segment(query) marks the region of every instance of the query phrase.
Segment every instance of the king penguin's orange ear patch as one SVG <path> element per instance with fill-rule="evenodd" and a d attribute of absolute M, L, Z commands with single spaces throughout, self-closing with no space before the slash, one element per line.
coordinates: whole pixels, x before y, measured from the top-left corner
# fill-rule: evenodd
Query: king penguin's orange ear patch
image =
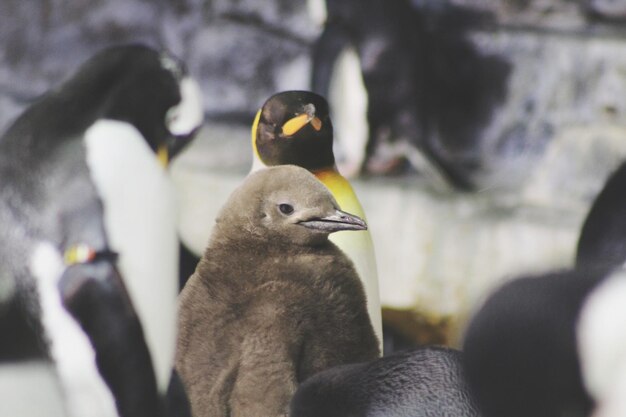
<path fill-rule="evenodd" d="M 316 131 L 320 131 L 320 130 L 322 126 L 322 121 L 317 117 L 315 117 L 309 122 Z"/>

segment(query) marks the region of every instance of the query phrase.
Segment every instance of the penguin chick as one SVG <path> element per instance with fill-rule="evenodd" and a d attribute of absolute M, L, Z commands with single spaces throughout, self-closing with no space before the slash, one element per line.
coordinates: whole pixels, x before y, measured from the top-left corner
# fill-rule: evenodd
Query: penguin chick
<path fill-rule="evenodd" d="M 604 268 L 587 268 L 554 272 L 539 276 L 528 276 L 519 278 L 507 283 L 493 293 L 472 318 L 467 330 L 463 346 L 467 379 L 483 414 L 487 417 L 518 417 L 588 416 L 593 406 L 593 401 L 585 388 L 581 372 L 581 362 L 578 345 L 578 327 L 585 302 L 606 276 Z"/>
<path fill-rule="evenodd" d="M 261 416 L 266 417 L 287 415 L 290 398 L 300 383 L 315 373 L 332 366 L 375 359 L 379 354 L 378 345 L 366 310 L 363 289 L 351 262 L 328 238 L 328 234 L 342 230 L 364 230 L 367 226 L 359 217 L 340 211 L 330 192 L 306 170 L 295 166 L 282 166 L 266 169 L 250 175 L 233 193 L 220 212 L 206 251 L 197 268 L 180 295 L 179 322 L 176 368 L 188 391 L 194 416 Z"/>
<path fill-rule="evenodd" d="M 338 203 L 340 208 L 365 219 L 365 213 L 349 181 L 340 174 L 336 166 L 333 151 L 333 129 L 327 101 L 321 96 L 308 91 L 296 91 L 281 91 L 270 97 L 263 105 L 256 116 L 252 129 L 253 164 L 251 172 L 270 166 L 289 164 L 300 166 L 312 172 L 331 192 Z M 382 346 L 382 323 L 378 276 L 373 242 L 369 231 L 365 230 L 354 233 L 337 233 L 331 236 L 331 240 L 351 259 L 364 286 L 367 302 L 368 313 L 376 334 Z"/>
<path fill-rule="evenodd" d="M 301 385 L 292 399 L 290 417 L 381 417 L 436 417 L 443 416 L 466 417 L 475 417 L 479 414 L 464 378 L 461 352 L 450 348 L 431 346 L 396 353 L 367 363 L 352 364 L 335 367 L 316 374 Z"/>

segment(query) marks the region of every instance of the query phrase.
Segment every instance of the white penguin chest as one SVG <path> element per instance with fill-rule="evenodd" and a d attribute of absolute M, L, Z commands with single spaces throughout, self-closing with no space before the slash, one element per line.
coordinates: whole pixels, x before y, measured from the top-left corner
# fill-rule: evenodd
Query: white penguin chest
<path fill-rule="evenodd" d="M 97 121 L 86 133 L 87 161 L 94 184 L 103 203 L 105 226 L 111 249 L 119 253 L 118 265 L 135 309 L 142 323 L 145 339 L 150 350 L 159 388 L 162 393 L 166 389 L 173 363 L 176 332 L 176 299 L 178 291 L 178 242 L 176 229 L 177 219 L 173 189 L 164 169 L 158 164 L 156 157 L 139 132 L 130 124 L 109 120 Z"/>
<path fill-rule="evenodd" d="M 114 397 L 97 369 L 94 350 L 89 339 L 80 326 L 63 305 L 58 289 L 59 281 L 65 269 L 61 255 L 51 243 L 42 241 L 35 247 L 30 260 L 30 270 L 36 281 L 41 311 L 42 322 L 49 344 L 50 354 L 55 363 L 56 370 L 59 376 L 68 413 L 72 417 L 118 417 Z M 39 391 L 39 395 L 46 393 Z M 46 389 L 44 386 L 37 389 Z"/>

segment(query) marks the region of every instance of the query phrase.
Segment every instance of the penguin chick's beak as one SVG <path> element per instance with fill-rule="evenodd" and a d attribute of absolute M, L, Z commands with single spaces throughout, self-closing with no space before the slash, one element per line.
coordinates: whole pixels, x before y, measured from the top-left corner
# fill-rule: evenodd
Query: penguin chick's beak
<path fill-rule="evenodd" d="M 357 231 L 362 230 L 367 230 L 367 224 L 359 217 L 337 209 L 333 214 L 324 217 L 314 218 L 308 220 L 300 221 L 299 224 L 308 228 L 329 233 L 347 230 L 353 230 Z"/>
<path fill-rule="evenodd" d="M 317 131 L 321 130 L 322 124 L 320 119 L 315 116 L 315 107 L 311 104 L 307 104 L 304 108 L 304 113 L 299 114 L 285 122 L 282 127 L 282 131 L 285 136 L 289 137 L 294 135 L 305 126 L 310 123 L 313 128 Z"/>

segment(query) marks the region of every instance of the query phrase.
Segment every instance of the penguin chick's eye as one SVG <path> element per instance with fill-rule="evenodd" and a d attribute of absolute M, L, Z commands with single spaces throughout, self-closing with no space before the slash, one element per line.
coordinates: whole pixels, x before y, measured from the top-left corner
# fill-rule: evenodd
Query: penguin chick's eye
<path fill-rule="evenodd" d="M 279 204 L 279 208 L 280 212 L 286 215 L 289 215 L 293 213 L 294 211 L 294 209 L 292 205 L 282 203 L 284 204 Z"/>

